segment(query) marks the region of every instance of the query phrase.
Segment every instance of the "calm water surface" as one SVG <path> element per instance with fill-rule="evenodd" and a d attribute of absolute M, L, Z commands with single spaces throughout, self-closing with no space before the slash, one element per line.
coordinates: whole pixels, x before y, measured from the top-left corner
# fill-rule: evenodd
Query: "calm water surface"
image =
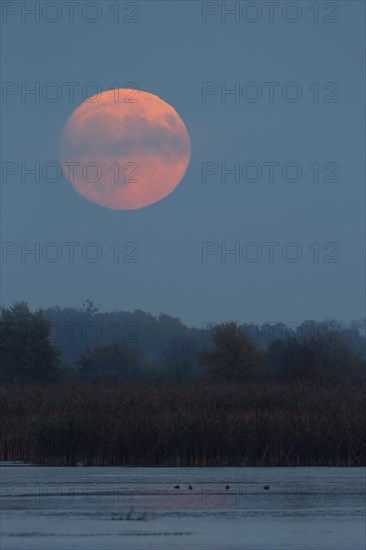
<path fill-rule="evenodd" d="M 80 467 L 64 468 L 10 465 L 2 465 L 1 470 L 1 550 L 111 550 L 131 549 L 172 550 L 176 549 L 209 550 L 356 550 L 365 548 L 365 470 L 361 468 L 228 468 Z"/>

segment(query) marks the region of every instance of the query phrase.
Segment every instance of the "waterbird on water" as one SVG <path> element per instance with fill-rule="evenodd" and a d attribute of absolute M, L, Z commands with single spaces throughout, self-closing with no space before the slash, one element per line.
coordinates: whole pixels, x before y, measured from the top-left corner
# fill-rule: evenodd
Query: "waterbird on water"
<path fill-rule="evenodd" d="M 192 490 L 193 488 L 190 484 L 188 487 L 189 490 Z"/>
<path fill-rule="evenodd" d="M 270 489 L 270 485 L 266 485 L 262 488 L 265 490 L 269 490 Z"/>
<path fill-rule="evenodd" d="M 178 485 L 174 486 L 174 489 L 180 489 L 180 487 L 181 486 Z"/>
<path fill-rule="evenodd" d="M 228 486 L 227 484 L 225 487 L 226 490 L 229 490 L 230 488 L 229 484 Z"/>

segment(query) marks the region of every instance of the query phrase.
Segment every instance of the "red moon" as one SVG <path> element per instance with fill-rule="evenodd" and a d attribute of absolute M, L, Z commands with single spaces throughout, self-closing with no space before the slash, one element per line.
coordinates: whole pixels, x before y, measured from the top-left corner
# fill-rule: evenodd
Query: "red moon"
<path fill-rule="evenodd" d="M 143 91 L 126 89 L 116 89 L 110 91 L 106 91 L 85 101 L 71 114 L 62 132 L 60 143 L 60 158 L 64 174 L 78 193 L 93 203 L 115 210 L 131 210 L 145 207 L 163 199 L 175 189 L 185 174 L 190 158 L 190 141 L 186 127 L 174 108 L 155 95 Z"/>

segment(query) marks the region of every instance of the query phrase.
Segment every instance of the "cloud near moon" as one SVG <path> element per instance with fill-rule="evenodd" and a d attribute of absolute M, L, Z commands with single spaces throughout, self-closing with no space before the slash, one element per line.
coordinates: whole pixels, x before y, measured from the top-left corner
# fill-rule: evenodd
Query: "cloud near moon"
<path fill-rule="evenodd" d="M 117 210 L 126 210 L 142 208 L 161 200 L 172 192 L 183 178 L 189 163 L 190 155 L 190 143 L 187 130 L 182 120 L 173 108 L 155 95 L 146 92 L 121 89 L 108 91 L 86 101 L 75 110 L 69 118 L 62 132 L 60 144 L 60 158 L 65 174 L 77 192 L 85 198 L 105 207 Z"/>

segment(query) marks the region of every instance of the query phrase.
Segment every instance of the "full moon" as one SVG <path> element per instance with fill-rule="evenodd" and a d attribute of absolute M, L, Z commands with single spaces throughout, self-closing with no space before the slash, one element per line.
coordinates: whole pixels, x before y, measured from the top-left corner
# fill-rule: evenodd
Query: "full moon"
<path fill-rule="evenodd" d="M 60 159 L 64 174 L 78 193 L 93 203 L 115 210 L 130 210 L 142 208 L 161 200 L 172 192 L 182 180 L 188 166 L 190 157 L 190 141 L 186 127 L 174 108 L 155 95 L 143 91 L 127 89 L 116 89 L 101 93 L 85 101 L 69 117 L 62 132 L 60 143 Z"/>

